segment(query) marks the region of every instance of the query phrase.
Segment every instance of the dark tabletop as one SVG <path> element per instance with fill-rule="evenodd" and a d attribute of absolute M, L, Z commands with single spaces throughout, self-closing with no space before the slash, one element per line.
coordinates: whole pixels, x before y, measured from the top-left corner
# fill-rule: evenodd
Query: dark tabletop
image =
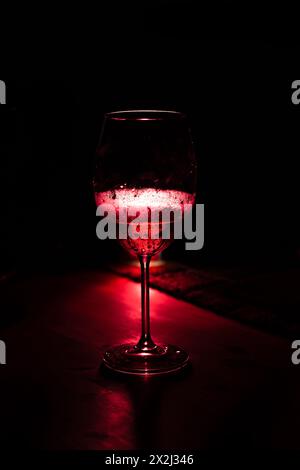
<path fill-rule="evenodd" d="M 289 341 L 260 332 L 155 290 L 151 290 L 152 332 L 156 341 L 175 343 L 189 349 L 191 356 L 191 366 L 179 375 L 143 379 L 114 375 L 99 367 L 103 353 L 108 345 L 137 340 L 140 324 L 139 301 L 140 291 L 139 284 L 116 275 L 98 272 L 80 272 L 71 274 L 34 276 L 18 281 L 7 282 L 0 301 L 1 317 L 6 320 L 0 330 L 0 338 L 7 343 L 7 365 L 0 365 L 1 421 L 0 440 L 3 446 L 40 449 L 174 449 L 299 447 L 297 422 L 300 416 L 300 369 L 290 363 L 291 349 Z"/>

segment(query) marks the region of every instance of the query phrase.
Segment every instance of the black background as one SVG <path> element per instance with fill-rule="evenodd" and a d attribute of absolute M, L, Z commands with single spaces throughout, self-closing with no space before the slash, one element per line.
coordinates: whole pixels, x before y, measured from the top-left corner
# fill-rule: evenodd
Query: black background
<path fill-rule="evenodd" d="M 201 252 L 185 252 L 182 244 L 175 243 L 162 256 L 203 267 L 205 265 L 226 265 L 229 266 L 254 264 L 258 270 L 265 265 L 274 270 L 280 265 L 299 265 L 299 170 L 298 173 L 300 106 L 292 105 L 291 97 L 293 81 L 299 78 L 299 48 L 293 36 L 296 37 L 299 16 L 294 8 L 253 6 L 249 1 L 239 5 L 224 0 L 221 4 L 189 1 L 111 2 L 109 6 L 98 5 L 98 12 L 90 10 L 88 18 L 81 4 L 73 4 L 66 13 L 47 3 L 35 8 L 31 16 L 35 29 L 31 28 L 19 6 L 2 49 L 8 51 L 18 69 L 0 71 L 0 79 L 7 83 L 7 105 L 0 106 L 0 272 L 41 270 L 58 272 L 83 267 L 101 267 L 110 259 L 117 259 L 121 252 L 116 243 L 98 241 L 95 233 L 96 222 L 91 180 L 93 174 L 93 162 L 104 113 L 129 108 L 168 108 L 188 113 L 198 159 L 198 201 L 205 204 L 205 245 Z M 13 39 L 16 39 L 20 53 L 24 46 L 23 62 L 13 54 Z M 19 418 L 20 405 L 16 407 L 15 420 L 23 426 L 25 421 Z M 29 419 L 35 424 L 44 415 L 37 413 Z M 16 17 L 23 19 L 24 31 L 18 28 Z M 34 65 L 29 62 L 27 53 L 35 52 Z M 27 445 L 19 439 L 10 445 Z M 20 415 L 32 413 L 24 407 Z M 29 5 L 25 4 L 27 14 L 30 15 Z M 8 24 L 4 13 L 2 22 Z M 75 20 L 75 11 L 81 18 Z"/>
<path fill-rule="evenodd" d="M 1 106 L 1 162 L 0 185 L 1 243 L 0 252 L 4 269 L 37 267 L 54 268 L 99 264 L 114 255 L 116 247 L 97 241 L 95 234 L 95 210 L 91 185 L 94 154 L 99 136 L 104 112 L 134 108 L 158 108 L 182 110 L 189 116 L 199 164 L 198 201 L 205 203 L 205 248 L 198 253 L 184 253 L 181 244 L 174 245 L 166 256 L 184 259 L 188 262 L 225 264 L 297 262 L 297 251 L 299 246 L 298 207 L 299 191 L 298 178 L 299 124 L 300 108 L 291 103 L 291 83 L 298 78 L 293 68 L 298 50 L 293 40 L 275 38 L 276 23 L 266 10 L 258 13 L 246 7 L 243 12 L 228 1 L 223 6 L 196 8 L 194 3 L 170 2 L 155 2 L 144 7 L 110 7 L 99 13 L 98 39 L 78 49 L 79 56 L 86 55 L 93 59 L 86 66 L 78 60 L 77 68 L 67 64 L 64 70 L 1 76 L 7 85 L 7 106 Z"/>

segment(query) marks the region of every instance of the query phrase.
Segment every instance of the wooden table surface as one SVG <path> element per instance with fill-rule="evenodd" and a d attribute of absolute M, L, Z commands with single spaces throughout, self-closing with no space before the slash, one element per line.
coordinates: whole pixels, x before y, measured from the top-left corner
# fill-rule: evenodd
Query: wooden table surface
<path fill-rule="evenodd" d="M 292 366 L 290 342 L 246 327 L 155 290 L 151 290 L 152 331 L 154 339 L 182 345 L 191 352 L 191 365 L 184 373 L 174 376 L 147 379 L 113 375 L 99 368 L 101 357 L 107 346 L 137 339 L 140 323 L 139 303 L 140 293 L 139 284 L 116 275 L 98 272 L 80 272 L 62 275 L 33 277 L 7 285 L 5 300 L 0 300 L 2 315 L 17 315 L 17 320 L 0 329 L 0 338 L 7 343 L 7 366 L 0 365 L 1 421 L 0 440 L 2 446 L 36 449 L 186 449 L 299 447 L 300 367 Z"/>

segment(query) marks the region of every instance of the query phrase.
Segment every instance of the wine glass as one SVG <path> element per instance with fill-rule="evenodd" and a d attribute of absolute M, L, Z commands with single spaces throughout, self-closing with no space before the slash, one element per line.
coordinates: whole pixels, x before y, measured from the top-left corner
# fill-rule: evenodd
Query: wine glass
<path fill-rule="evenodd" d="M 196 178 L 196 161 L 186 115 L 180 112 L 161 110 L 131 110 L 106 113 L 96 154 L 96 166 L 93 182 L 96 205 L 111 204 L 116 210 L 117 234 L 126 232 L 126 236 L 118 237 L 120 243 L 127 250 L 136 254 L 140 262 L 141 270 L 141 336 L 137 344 L 124 344 L 112 347 L 104 355 L 104 364 L 115 371 L 129 374 L 144 375 L 160 375 L 180 370 L 187 365 L 189 358 L 188 353 L 181 347 L 173 345 L 158 345 L 153 341 L 150 331 L 149 284 L 149 265 L 152 256 L 160 252 L 170 245 L 174 236 L 174 218 L 170 217 L 169 226 L 169 238 L 163 237 L 164 219 L 142 219 L 135 228 L 133 214 L 138 215 L 168 209 L 177 213 L 178 207 L 183 213 L 184 204 L 194 205 Z M 129 224 L 139 232 L 139 237 L 129 236 Z M 127 212 L 127 220 L 121 217 L 120 207 Z"/>

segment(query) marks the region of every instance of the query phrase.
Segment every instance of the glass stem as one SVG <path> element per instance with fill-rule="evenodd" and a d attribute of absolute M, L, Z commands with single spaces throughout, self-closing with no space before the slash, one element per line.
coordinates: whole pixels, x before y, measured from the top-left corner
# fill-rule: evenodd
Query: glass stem
<path fill-rule="evenodd" d="M 152 340 L 150 332 L 150 319 L 149 296 L 149 268 L 151 257 L 147 255 L 140 255 L 139 259 L 141 267 L 141 305 L 142 323 L 142 327 L 141 336 L 137 346 L 138 349 L 144 352 L 151 351 L 156 347 L 155 343 Z"/>

